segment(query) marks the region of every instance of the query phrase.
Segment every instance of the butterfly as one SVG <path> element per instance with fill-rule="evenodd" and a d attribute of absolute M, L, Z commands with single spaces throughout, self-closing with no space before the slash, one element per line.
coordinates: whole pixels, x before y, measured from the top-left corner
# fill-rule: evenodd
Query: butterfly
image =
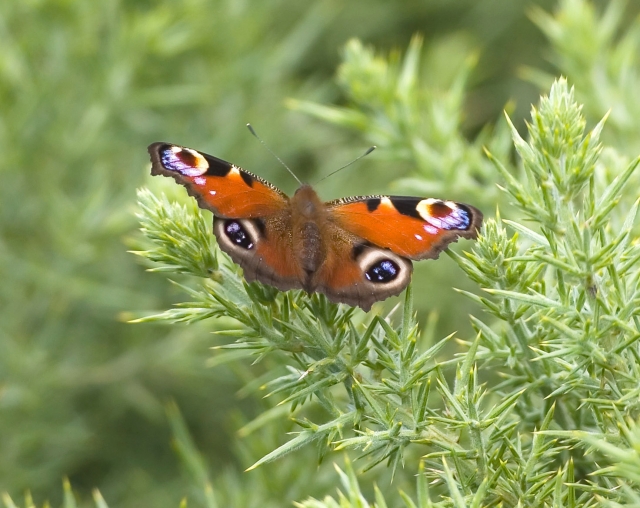
<path fill-rule="evenodd" d="M 291 198 L 263 179 L 235 165 L 210 155 L 170 143 L 156 142 L 148 147 L 152 164 L 151 174 L 172 177 L 196 199 L 200 207 L 211 211 L 214 215 L 213 230 L 220 248 L 244 269 L 244 278 L 249 282 L 258 281 L 281 290 L 299 289 L 325 294 L 330 301 L 360 307 L 367 312 L 375 302 L 398 294 L 409 284 L 413 268 L 411 260 L 434 259 L 450 244 L 460 238 L 475 239 L 482 222 L 483 214 L 471 205 L 430 198 L 395 196 L 357 196 L 323 202 L 310 185 L 302 184 Z"/>

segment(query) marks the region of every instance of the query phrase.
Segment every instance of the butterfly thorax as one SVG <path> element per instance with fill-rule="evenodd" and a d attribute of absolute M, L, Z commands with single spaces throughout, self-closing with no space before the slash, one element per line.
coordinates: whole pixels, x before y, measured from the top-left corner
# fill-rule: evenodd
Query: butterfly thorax
<path fill-rule="evenodd" d="M 290 202 L 291 209 L 292 243 L 293 251 L 301 269 L 306 272 L 308 285 L 312 285 L 313 276 L 320 268 L 326 258 L 326 242 L 325 238 L 326 220 L 326 210 L 322 202 L 314 190 L 309 185 L 303 185 L 295 193 Z"/>

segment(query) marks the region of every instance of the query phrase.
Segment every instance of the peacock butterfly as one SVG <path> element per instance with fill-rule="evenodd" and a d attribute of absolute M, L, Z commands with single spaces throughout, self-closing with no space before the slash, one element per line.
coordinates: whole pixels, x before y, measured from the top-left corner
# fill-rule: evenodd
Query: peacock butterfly
<path fill-rule="evenodd" d="M 438 199 L 400 196 L 366 196 L 348 197 L 323 203 L 310 185 L 302 184 L 291 198 L 270 183 L 228 162 L 192 149 L 158 141 L 148 147 L 152 164 L 151 174 L 173 177 L 177 183 L 184 185 L 191 196 L 195 197 L 200 207 L 212 211 L 214 216 L 213 229 L 221 249 L 243 268 L 245 280 L 251 282 L 256 280 L 283 290 L 298 289 L 325 294 L 331 301 L 357 306 L 368 311 L 373 303 L 398 294 L 409 284 L 413 268 L 411 260 L 434 259 L 451 243 L 457 241 L 458 237 L 474 239 L 482 222 L 482 213 L 472 206 Z"/>

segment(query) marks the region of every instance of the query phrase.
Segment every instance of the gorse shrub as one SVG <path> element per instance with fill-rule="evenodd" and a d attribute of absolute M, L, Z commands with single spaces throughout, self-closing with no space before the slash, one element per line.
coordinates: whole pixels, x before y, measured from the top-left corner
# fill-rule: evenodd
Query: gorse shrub
<path fill-rule="evenodd" d="M 140 192 L 143 233 L 153 243 L 140 254 L 162 264 L 160 269 L 206 277 L 197 289 L 188 289 L 192 301 L 146 319 L 179 322 L 225 317 L 224 334 L 237 337 L 235 343 L 219 347 L 238 358 L 239 353 L 259 357 L 283 351 L 289 371 L 267 381 L 268 393 L 287 405 L 300 431 L 286 443 L 266 455 L 251 467 L 279 459 L 305 445 L 316 444 L 320 460 L 332 449 L 358 449 L 367 469 L 385 460 L 393 471 L 415 452 L 422 454 L 419 484 L 422 506 L 428 506 L 429 494 L 443 498 L 436 506 L 526 505 L 531 506 L 590 506 L 598 496 L 619 501 L 625 497 L 625 489 L 615 489 L 622 475 L 633 483 L 637 478 L 618 462 L 635 463 L 633 420 L 638 416 L 640 323 L 637 308 L 640 252 L 632 234 L 638 203 L 628 208 L 617 206 L 640 159 L 619 167 L 608 167 L 600 158 L 603 148 L 598 139 L 605 124 L 604 120 L 587 133 L 585 120 L 566 81 L 561 78 L 533 111 L 527 141 L 511 126 L 511 134 L 520 163 L 516 176 L 506 169 L 502 161 L 487 153 L 519 220 L 488 219 L 476 244 L 466 254 L 451 254 L 465 271 L 489 296 L 465 293 L 486 310 L 489 321 L 472 318 L 477 335 L 465 352 L 444 361 L 438 354 L 448 339 L 435 341 L 419 331 L 412 308 L 412 289 L 408 290 L 399 316 L 366 314 L 353 308 L 328 303 L 324 296 L 298 292 L 281 293 L 263 285 L 243 283 L 237 267 L 218 252 L 211 257 L 211 236 L 198 209 L 187 215 L 183 206 L 169 203 L 145 190 Z M 342 476 L 353 500 L 358 488 L 351 466 Z M 304 412 L 307 405 L 319 405 L 325 415 L 318 422 Z M 332 505 L 310 500 L 302 506 Z M 456 370 L 454 380 L 445 375 L 450 367 Z"/>
<path fill-rule="evenodd" d="M 344 50 L 344 60 L 338 70 L 338 82 L 349 101 L 348 107 L 329 106 L 298 100 L 288 100 L 290 107 L 331 123 L 357 132 L 369 142 L 385 148 L 379 156 L 389 160 L 394 166 L 405 161 L 411 169 L 411 174 L 394 180 L 394 188 L 416 194 L 454 197 L 468 200 L 474 197 L 479 207 L 495 204 L 497 189 L 491 183 L 495 181 L 495 171 L 483 152 L 483 146 L 487 146 L 505 158 L 510 147 L 508 130 L 501 123 L 495 132 L 487 127 L 471 143 L 465 138 L 462 127 L 469 75 L 478 60 L 472 52 L 466 55 L 456 72 L 440 83 L 427 85 L 420 67 L 422 38 L 415 35 L 403 59 L 396 51 L 387 58 L 377 55 L 358 40 L 349 41 Z"/>
<path fill-rule="evenodd" d="M 432 16 L 434 3 L 420 2 L 431 23 L 418 26 L 429 38 L 413 37 L 407 51 L 382 54 L 355 39 L 346 44 L 334 88 L 315 67 L 331 70 L 334 45 L 355 33 L 344 19 L 357 19 L 362 39 L 389 46 L 378 27 L 402 26 L 412 2 L 363 15 L 358 3 L 348 4 L 352 18 L 328 3 L 242 5 L 191 0 L 169 7 L 114 1 L 87 3 L 44 1 L 0 3 L 0 70 L 2 195 L 0 353 L 0 488 L 14 497 L 28 485 L 34 488 L 21 505 L 37 506 L 64 473 L 70 474 L 58 499 L 65 508 L 107 505 L 98 492 L 83 497 L 95 484 L 113 506 L 176 505 L 188 493 L 190 506 L 280 507 L 298 499 L 300 507 L 640 506 L 640 428 L 638 424 L 638 206 L 640 135 L 640 31 L 634 3 L 614 0 L 601 9 L 586 0 L 560 0 L 553 14 L 534 6 L 528 13 L 550 45 L 547 52 L 515 18 L 518 2 L 470 0 L 443 8 L 457 30 L 464 13 L 468 29 L 441 37 L 445 15 Z M 368 144 L 379 145 L 373 157 L 322 183 L 322 194 L 387 192 L 449 198 L 479 206 L 487 217 L 478 242 L 461 242 L 438 261 L 417 264 L 414 282 L 395 308 L 381 303 L 370 313 L 330 304 L 324 297 L 245 283 L 237 266 L 217 250 L 209 217 L 174 182 L 153 177 L 138 195 L 142 236 L 129 242 L 155 274 L 144 274 L 122 247 L 122 239 L 133 226 L 129 203 L 144 174 L 144 145 L 163 138 L 227 157 L 277 182 L 258 144 L 230 125 L 253 121 L 282 157 L 312 180 L 318 162 L 333 168 Z M 130 326 L 113 318 L 125 309 L 164 308 L 186 291 L 186 302 L 141 320 L 169 326 Z M 538 88 L 511 79 L 504 54 L 517 55 L 520 75 Z M 484 125 L 510 97 L 507 120 Z M 545 93 L 525 126 L 521 120 L 539 89 Z M 525 53 L 552 57 L 544 73 Z M 204 349 L 218 345 L 204 370 Z M 280 100 L 286 96 L 289 109 L 306 114 L 284 114 Z M 9 508 L 18 505 L 5 493 L 0 500 Z M 291 126 L 302 138 L 290 143 Z M 496 25 L 502 7 L 508 15 Z"/>

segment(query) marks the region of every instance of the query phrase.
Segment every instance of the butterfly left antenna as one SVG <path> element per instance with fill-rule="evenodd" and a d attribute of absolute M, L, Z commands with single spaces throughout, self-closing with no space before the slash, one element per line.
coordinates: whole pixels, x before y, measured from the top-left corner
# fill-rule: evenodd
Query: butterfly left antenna
<path fill-rule="evenodd" d="M 257 134 L 249 122 L 248 122 L 247 127 L 253 136 L 260 141 L 263 146 L 284 166 L 295 179 L 301 187 L 304 184 L 300 180 L 290 168 L 272 151 L 269 147 Z"/>

